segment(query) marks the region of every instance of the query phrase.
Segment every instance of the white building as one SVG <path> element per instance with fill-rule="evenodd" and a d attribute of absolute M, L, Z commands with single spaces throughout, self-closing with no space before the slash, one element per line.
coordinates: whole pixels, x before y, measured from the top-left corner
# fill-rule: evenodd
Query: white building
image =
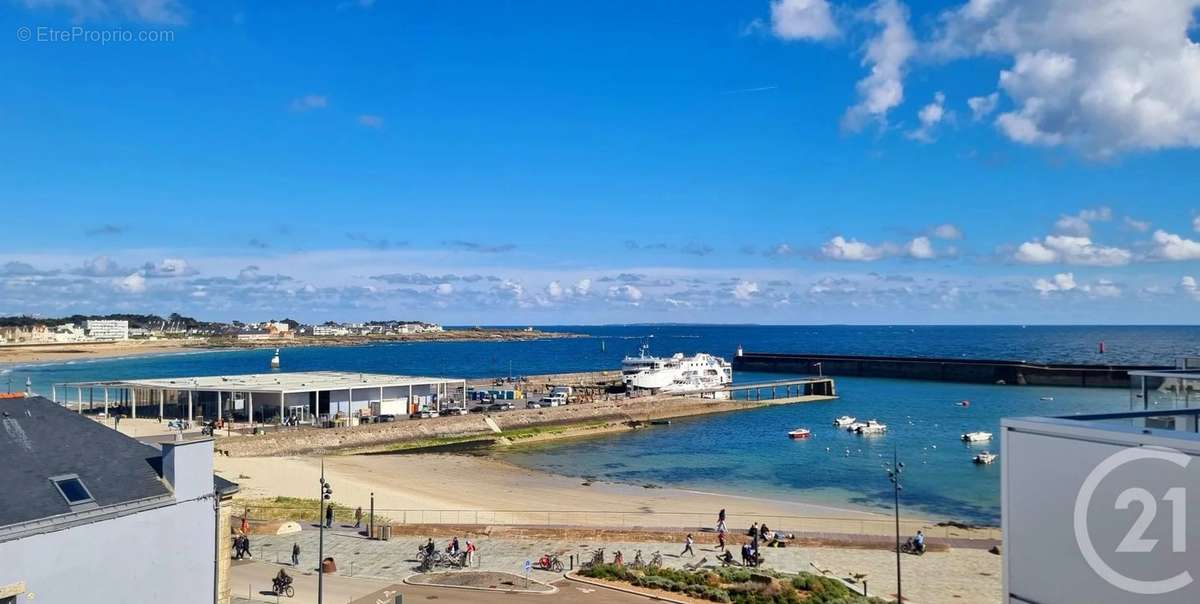
<path fill-rule="evenodd" d="M 312 336 L 344 336 L 349 334 L 349 330 L 344 327 L 339 326 L 319 325 L 314 325 L 312 328 Z"/>
<path fill-rule="evenodd" d="M 86 330 L 90 338 L 100 340 L 125 340 L 129 338 L 129 324 L 127 320 L 88 320 L 86 323 Z"/>
<path fill-rule="evenodd" d="M 0 399 L 4 416 L 0 441 L 0 533 L 0 602 L 119 602 L 125 604 L 219 604 L 228 602 L 229 532 L 228 503 L 238 486 L 213 475 L 213 444 L 211 439 L 169 442 L 159 448 L 146 445 L 42 397 Z"/>

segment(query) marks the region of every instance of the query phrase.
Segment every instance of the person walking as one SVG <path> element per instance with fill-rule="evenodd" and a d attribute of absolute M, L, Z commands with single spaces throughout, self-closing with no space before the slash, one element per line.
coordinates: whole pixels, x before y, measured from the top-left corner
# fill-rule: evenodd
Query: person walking
<path fill-rule="evenodd" d="M 718 525 L 723 524 L 726 520 L 726 509 L 722 508 L 719 512 L 718 517 Z"/>
<path fill-rule="evenodd" d="M 299 560 L 301 552 L 301 549 L 298 542 L 294 542 L 291 555 L 292 565 L 296 568 L 299 564 Z"/>
<path fill-rule="evenodd" d="M 726 551 L 726 533 L 723 522 L 718 525 L 718 529 L 717 533 L 718 537 L 719 547 L 721 551 Z"/>
<path fill-rule="evenodd" d="M 362 520 L 363 514 L 361 506 L 358 506 L 355 511 L 355 521 L 354 528 L 360 528 Z"/>
<path fill-rule="evenodd" d="M 474 561 L 474 552 L 476 551 L 476 547 L 474 543 L 469 538 L 466 541 L 466 564 L 468 568 L 472 566 Z"/>
<path fill-rule="evenodd" d="M 685 546 L 683 550 L 680 555 L 681 557 L 686 554 L 694 558 L 695 554 L 693 548 L 694 541 L 693 536 L 690 532 L 686 537 L 685 542 Z"/>
<path fill-rule="evenodd" d="M 326 508 L 325 520 L 326 528 L 332 528 L 334 513 L 332 505 L 328 505 Z"/>

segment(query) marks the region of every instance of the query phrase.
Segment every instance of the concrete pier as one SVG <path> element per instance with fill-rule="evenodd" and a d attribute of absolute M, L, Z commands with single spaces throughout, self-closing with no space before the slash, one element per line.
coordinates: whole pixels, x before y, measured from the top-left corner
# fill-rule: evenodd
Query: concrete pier
<path fill-rule="evenodd" d="M 732 361 L 735 371 L 771 373 L 811 374 L 818 373 L 837 376 L 855 376 L 991 384 L 1127 388 L 1130 384 L 1129 371 L 1168 368 L 1159 366 L 1125 365 L 1047 364 L 1017 361 L 874 356 L 743 352 Z"/>

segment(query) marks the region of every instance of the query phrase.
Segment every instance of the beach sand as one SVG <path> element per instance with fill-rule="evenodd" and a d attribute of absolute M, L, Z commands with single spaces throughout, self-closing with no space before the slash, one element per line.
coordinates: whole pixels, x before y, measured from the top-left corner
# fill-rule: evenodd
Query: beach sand
<path fill-rule="evenodd" d="M 132 340 L 108 342 L 93 342 L 62 344 L 32 345 L 0 345 L 0 364 L 47 363 L 83 359 L 149 355 L 167 353 L 190 349 L 207 349 L 204 339 L 166 339 L 164 340 Z"/>

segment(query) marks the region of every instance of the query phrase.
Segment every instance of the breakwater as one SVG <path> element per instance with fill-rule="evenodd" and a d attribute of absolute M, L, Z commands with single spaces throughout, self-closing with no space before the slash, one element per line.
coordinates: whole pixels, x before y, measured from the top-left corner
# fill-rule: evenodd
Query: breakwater
<path fill-rule="evenodd" d="M 1021 361 L 883 356 L 745 352 L 734 358 L 733 365 L 736 371 L 767 373 L 809 374 L 820 372 L 827 375 L 890 378 L 935 381 L 1020 385 L 1128 388 L 1130 383 L 1128 372 L 1132 370 L 1171 368 L 1163 366 L 1137 365 L 1048 364 Z"/>

